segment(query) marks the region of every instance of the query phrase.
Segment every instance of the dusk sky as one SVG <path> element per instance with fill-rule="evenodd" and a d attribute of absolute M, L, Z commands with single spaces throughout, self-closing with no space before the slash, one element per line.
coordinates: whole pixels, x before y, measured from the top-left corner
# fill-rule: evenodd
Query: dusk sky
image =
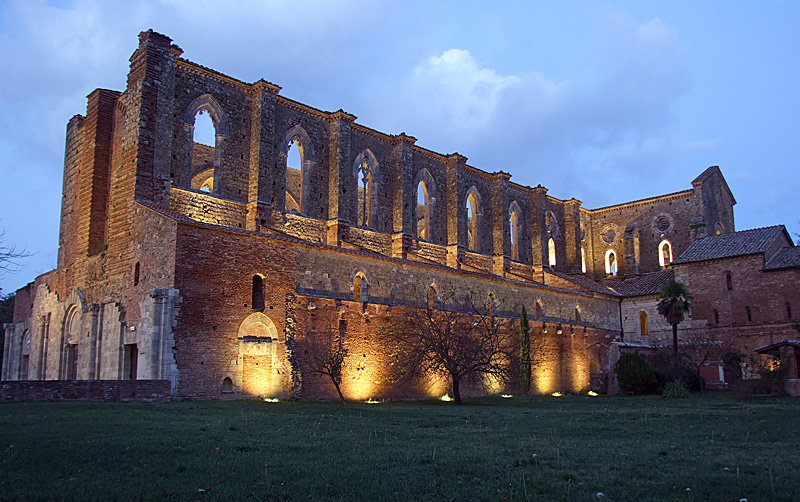
<path fill-rule="evenodd" d="M 546 186 L 553 197 L 579 199 L 590 209 L 683 190 L 708 166 L 719 165 L 736 199 L 735 218 L 737 230 L 785 223 L 795 241 L 800 230 L 800 0 L 496 2 L 436 1 L 233 1 L 185 0 L 135 1 L 88 0 L 64 1 L 0 1 L 0 180 L 0 226 L 7 230 L 2 243 L 35 252 L 20 271 L 0 276 L 1 291 L 8 294 L 56 266 L 66 123 L 73 115 L 86 113 L 86 96 L 96 88 L 124 90 L 130 56 L 138 45 L 138 32 L 151 28 L 172 38 L 184 51 L 183 57 L 248 83 L 263 78 L 282 87 L 281 95 L 329 112 L 342 109 L 358 117 L 356 122 L 389 134 L 404 132 L 418 138 L 417 145 L 442 153 L 460 152 L 469 164 L 489 172 L 504 170 L 519 184 Z"/>

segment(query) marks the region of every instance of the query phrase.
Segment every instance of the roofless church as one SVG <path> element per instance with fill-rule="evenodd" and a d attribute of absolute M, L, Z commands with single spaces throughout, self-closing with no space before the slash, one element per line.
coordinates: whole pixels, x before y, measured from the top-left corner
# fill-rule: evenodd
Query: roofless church
<path fill-rule="evenodd" d="M 448 309 L 455 293 L 484 299 L 492 314 L 516 319 L 525 305 L 535 341 L 532 390 L 540 393 L 614 391 L 613 365 L 622 350 L 657 350 L 671 341 L 671 329 L 655 310 L 660 285 L 673 277 L 685 283 L 695 298 L 690 318 L 679 326 L 681 345 L 688 357 L 710 344 L 749 352 L 772 346 L 797 369 L 795 322 L 800 311 L 800 256 L 784 226 L 735 231 L 733 208 L 736 201 L 718 167 L 705 168 L 683 191 L 597 209 L 586 208 L 581 201 L 555 199 L 546 188 L 519 185 L 508 173 L 470 165 L 465 155 L 439 153 L 418 146 L 413 136 L 375 131 L 345 111 L 326 112 L 281 96 L 281 87 L 264 80 L 249 84 L 182 58 L 183 51 L 167 37 L 152 31 L 141 32 L 124 91 L 97 89 L 88 96 L 86 115 L 75 115 L 67 125 L 58 266 L 17 292 L 13 323 L 6 324 L 2 380 L 121 381 L 161 381 L 174 398 L 271 397 L 305 399 L 331 399 L 336 393 L 328 381 L 303 371 L 292 354 L 296 341 L 326 330 L 338 330 L 349 350 L 342 390 L 347 399 L 407 399 L 445 394 L 446 383 L 435 380 L 412 385 L 391 379 L 392 357 L 380 336 L 381 319 L 412 309 Z M 216 132 L 213 146 L 195 142 L 195 123 L 210 119 Z M 705 380 L 724 386 L 727 379 L 718 361 L 708 360 Z M 506 392 L 496 385 L 472 387 L 471 393 Z"/>

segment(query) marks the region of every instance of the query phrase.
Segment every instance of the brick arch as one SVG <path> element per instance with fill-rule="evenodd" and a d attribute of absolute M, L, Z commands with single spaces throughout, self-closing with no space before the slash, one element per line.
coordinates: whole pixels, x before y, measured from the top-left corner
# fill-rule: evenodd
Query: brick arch
<path fill-rule="evenodd" d="M 312 211 L 310 197 L 310 189 L 316 165 L 316 158 L 314 148 L 309 136 L 302 126 L 298 124 L 290 128 L 284 135 L 280 144 L 280 165 L 283 169 L 284 188 L 280 194 L 276 194 L 280 206 L 283 210 L 294 209 L 303 214 L 308 214 Z M 300 156 L 300 185 L 293 195 L 291 192 L 288 165 L 288 157 L 289 147 L 293 142 L 297 143 Z M 291 198 L 287 206 L 287 192 Z"/>
<path fill-rule="evenodd" d="M 214 124 L 216 134 L 228 137 L 230 133 L 229 128 L 229 122 L 223 109 L 211 94 L 205 94 L 198 97 L 187 107 L 184 118 L 184 123 L 193 127 L 195 122 L 195 118 L 198 112 L 205 111 L 209 114 Z"/>
<path fill-rule="evenodd" d="M 253 336 L 268 337 L 283 343 L 285 339 L 277 329 L 273 321 L 266 315 L 259 312 L 248 315 L 241 324 L 238 331 L 238 338 L 242 339 L 246 336 Z M 252 335 L 248 333 L 258 332 L 258 335 Z M 258 324 L 265 326 L 262 329 Z"/>
<path fill-rule="evenodd" d="M 280 145 L 280 152 L 286 156 L 288 153 L 288 146 L 292 141 L 296 140 L 302 149 L 302 153 L 301 157 L 303 162 L 315 162 L 316 160 L 313 145 L 307 133 L 302 126 L 298 124 L 289 129 L 284 135 Z"/>
<path fill-rule="evenodd" d="M 420 220 L 420 216 L 425 219 L 425 230 L 424 239 L 433 242 L 435 235 L 433 231 L 434 225 L 434 219 L 436 212 L 435 207 L 438 196 L 436 182 L 428 169 L 422 168 L 417 173 L 414 179 L 412 196 L 413 198 L 412 211 L 413 237 L 420 238 L 420 229 L 418 225 Z M 418 214 L 418 192 L 420 183 L 424 183 L 426 198 L 426 206 L 422 215 Z"/>
<path fill-rule="evenodd" d="M 468 249 L 478 252 L 482 252 L 482 239 L 481 230 L 483 215 L 483 207 L 482 198 L 480 192 L 474 184 L 468 190 L 461 205 L 465 216 L 464 220 L 466 224 L 466 230 L 465 235 L 467 239 L 466 244 Z M 472 218 L 467 218 L 466 207 L 470 203 L 470 200 L 474 201 Z M 470 239 L 470 233 L 472 233 L 472 237 Z"/>
<path fill-rule="evenodd" d="M 362 165 L 366 162 L 369 167 L 369 172 L 367 190 L 363 201 L 359 201 L 356 195 L 356 204 L 365 204 L 361 207 L 358 207 L 353 214 L 354 220 L 357 224 L 369 227 L 375 227 L 377 210 L 377 194 L 380 190 L 379 175 L 379 163 L 369 147 L 358 154 L 355 159 L 353 165 L 353 173 L 356 183 L 356 189 L 353 193 L 358 194 L 358 189 L 360 180 L 362 173 Z M 363 221 L 359 221 L 359 215 L 363 210 Z"/>

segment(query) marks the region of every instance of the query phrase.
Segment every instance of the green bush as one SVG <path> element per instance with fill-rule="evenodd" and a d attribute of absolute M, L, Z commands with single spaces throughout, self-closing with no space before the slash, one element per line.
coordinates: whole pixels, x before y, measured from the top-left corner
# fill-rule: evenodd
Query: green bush
<path fill-rule="evenodd" d="M 648 361 L 652 368 L 655 374 L 657 383 L 657 392 L 662 393 L 667 385 L 675 380 L 680 381 L 687 390 L 691 392 L 699 392 L 703 390 L 704 381 L 700 377 L 695 366 L 682 360 L 677 360 L 671 355 L 655 355 L 648 358 Z"/>
<path fill-rule="evenodd" d="M 621 355 L 615 366 L 618 382 L 622 392 L 635 395 L 640 394 L 646 394 L 655 392 L 657 383 L 655 373 L 643 356 L 638 353 L 631 354 L 627 353 Z"/>
<path fill-rule="evenodd" d="M 683 383 L 679 380 L 674 380 L 666 384 L 661 395 L 662 398 L 685 398 L 690 395 L 689 391 Z"/>

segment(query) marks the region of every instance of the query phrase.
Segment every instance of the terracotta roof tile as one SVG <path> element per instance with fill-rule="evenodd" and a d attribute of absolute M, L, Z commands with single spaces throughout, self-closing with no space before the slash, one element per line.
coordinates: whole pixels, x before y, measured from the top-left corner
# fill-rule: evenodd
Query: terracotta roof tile
<path fill-rule="evenodd" d="M 786 229 L 781 225 L 748 230 L 706 237 L 694 241 L 674 263 L 676 264 L 697 262 L 746 255 L 764 253 L 775 239 Z"/>
<path fill-rule="evenodd" d="M 772 270 L 792 268 L 800 268 L 800 247 L 784 247 L 777 252 L 766 264 L 764 268 L 766 270 Z"/>
<path fill-rule="evenodd" d="M 671 269 L 666 269 L 661 271 L 652 273 L 632 276 L 618 277 L 610 277 L 603 280 L 602 283 L 622 296 L 626 297 L 659 294 L 661 286 L 670 280 L 674 280 L 674 271 Z"/>

